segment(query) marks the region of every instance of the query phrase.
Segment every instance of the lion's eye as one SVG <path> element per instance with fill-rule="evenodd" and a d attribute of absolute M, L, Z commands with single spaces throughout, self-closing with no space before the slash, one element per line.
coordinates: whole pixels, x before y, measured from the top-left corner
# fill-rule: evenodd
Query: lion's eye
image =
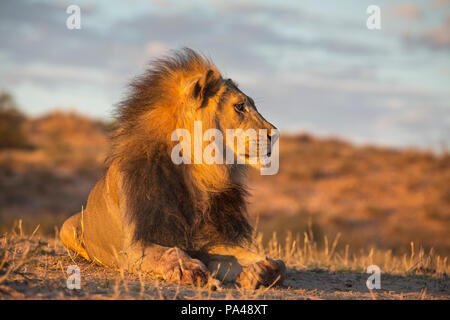
<path fill-rule="evenodd" d="M 237 112 L 241 113 L 245 112 L 245 104 L 243 103 L 239 103 L 241 104 L 235 104 L 234 107 Z"/>

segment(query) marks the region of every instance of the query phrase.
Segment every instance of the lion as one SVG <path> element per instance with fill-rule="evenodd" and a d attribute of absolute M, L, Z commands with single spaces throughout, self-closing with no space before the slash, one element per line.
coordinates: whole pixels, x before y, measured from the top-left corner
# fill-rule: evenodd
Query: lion
<path fill-rule="evenodd" d="M 107 169 L 104 175 L 91 190 L 85 209 L 67 219 L 61 228 L 60 237 L 66 247 L 87 260 L 108 268 L 123 268 L 130 272 L 147 272 L 161 275 L 165 280 L 200 285 L 207 284 L 209 280 L 232 281 L 248 288 L 283 284 L 286 268 L 282 261 L 259 255 L 250 249 L 252 245 L 253 230 L 248 221 L 246 205 L 247 191 L 245 183 L 246 172 L 251 163 L 176 164 L 172 161 L 171 153 L 175 143 L 171 138 L 172 132 L 180 128 L 192 129 L 193 121 L 202 121 L 203 128 L 228 129 L 267 129 L 267 143 L 273 143 L 272 129 L 276 128 L 263 118 L 256 109 L 253 99 L 243 93 L 231 79 L 224 79 L 211 60 L 188 47 L 153 62 L 146 72 L 131 83 L 128 97 L 118 105 L 116 110 L 117 128 L 112 137 L 112 150 L 106 161 Z M 234 157 L 249 159 L 248 154 L 239 154 L 232 139 Z M 230 144 L 227 140 L 223 148 L 229 148 Z M 262 167 L 258 160 L 254 167 Z"/>

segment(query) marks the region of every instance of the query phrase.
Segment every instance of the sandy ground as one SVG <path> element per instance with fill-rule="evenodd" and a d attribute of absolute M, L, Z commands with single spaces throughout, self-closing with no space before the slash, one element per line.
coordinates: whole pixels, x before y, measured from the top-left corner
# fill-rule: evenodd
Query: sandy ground
<path fill-rule="evenodd" d="M 450 299 L 450 281 L 447 276 L 437 278 L 425 275 L 403 276 L 399 275 L 381 274 L 381 289 L 369 291 L 365 284 L 369 274 L 352 272 L 332 272 L 322 269 L 305 269 L 289 268 L 284 286 L 275 288 L 263 288 L 256 290 L 244 290 L 231 284 L 216 287 L 212 286 L 198 287 L 165 283 L 162 279 L 150 274 L 133 275 L 102 268 L 76 257 L 70 257 L 58 241 L 30 240 L 25 238 L 17 242 L 13 253 L 17 259 L 11 259 L 12 253 L 0 260 L 6 261 L 0 269 L 0 299 L 7 299 Z M 72 265 L 78 265 L 81 273 L 81 289 L 67 289 L 67 268 Z M 21 249 L 32 245 L 24 260 L 19 259 Z M 11 252 L 11 247 L 7 248 L 6 241 L 1 241 L 2 246 Z"/>

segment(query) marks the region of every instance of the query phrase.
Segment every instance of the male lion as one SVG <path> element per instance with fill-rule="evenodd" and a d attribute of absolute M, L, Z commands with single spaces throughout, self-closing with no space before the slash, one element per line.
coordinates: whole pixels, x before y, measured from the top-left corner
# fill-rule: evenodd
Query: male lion
<path fill-rule="evenodd" d="M 241 92 L 232 80 L 223 78 L 212 62 L 190 49 L 186 48 L 170 57 L 157 60 L 147 72 L 132 83 L 129 97 L 119 105 L 117 112 L 118 128 L 113 138 L 112 152 L 107 161 L 108 169 L 104 176 L 91 191 L 85 210 L 72 216 L 63 224 L 60 235 L 65 246 L 88 260 L 107 267 L 121 267 L 131 272 L 142 271 L 160 274 L 167 280 L 185 283 L 204 284 L 210 279 L 210 273 L 221 280 L 236 281 L 247 288 L 282 283 L 285 273 L 284 263 L 254 253 L 249 250 L 252 238 L 252 229 L 246 218 L 246 189 L 243 181 L 248 164 L 175 164 L 170 157 L 175 143 L 171 138 L 172 132 L 180 128 L 192 128 L 194 121 L 202 121 L 203 129 L 214 128 L 224 131 L 228 129 L 267 129 L 269 142 L 274 127 L 259 114 L 252 99 Z M 244 156 L 248 161 L 249 156 L 240 154 L 233 148 L 235 159 Z M 254 166 L 261 166 L 260 161 Z"/>

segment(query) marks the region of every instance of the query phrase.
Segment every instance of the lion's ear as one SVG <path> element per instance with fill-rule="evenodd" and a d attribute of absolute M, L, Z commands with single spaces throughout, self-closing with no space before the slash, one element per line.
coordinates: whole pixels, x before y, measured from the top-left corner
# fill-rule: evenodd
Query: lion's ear
<path fill-rule="evenodd" d="M 191 93 L 192 98 L 196 100 L 201 108 L 207 106 L 208 102 L 211 97 L 215 96 L 220 89 L 221 85 L 221 79 L 219 74 L 210 69 L 205 74 L 194 81 L 190 81 Z"/>
<path fill-rule="evenodd" d="M 185 78 L 182 86 L 182 90 L 185 95 L 193 96 L 193 90 L 195 90 L 195 88 L 201 80 L 203 76 L 201 75 L 198 75 L 194 76 L 186 79 Z"/>

